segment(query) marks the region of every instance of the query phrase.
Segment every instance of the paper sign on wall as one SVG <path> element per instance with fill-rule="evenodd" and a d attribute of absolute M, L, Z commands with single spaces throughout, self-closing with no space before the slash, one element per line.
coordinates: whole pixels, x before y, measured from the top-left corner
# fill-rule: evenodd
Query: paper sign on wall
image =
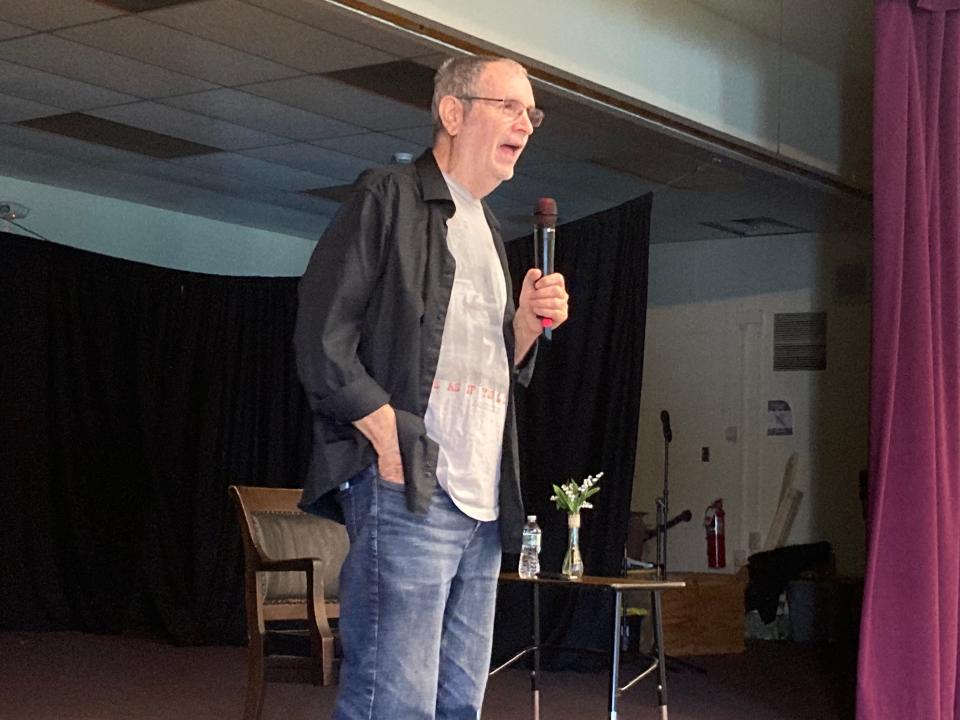
<path fill-rule="evenodd" d="M 793 429 L 792 412 L 789 403 L 783 400 L 768 400 L 768 423 L 767 436 L 788 436 L 793 434 Z"/>

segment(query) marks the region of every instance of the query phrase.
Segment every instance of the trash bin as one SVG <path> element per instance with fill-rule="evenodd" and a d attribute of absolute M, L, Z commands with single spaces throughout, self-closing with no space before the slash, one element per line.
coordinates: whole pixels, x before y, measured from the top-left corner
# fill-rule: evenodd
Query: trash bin
<path fill-rule="evenodd" d="M 790 619 L 791 637 L 794 641 L 802 643 L 830 643 L 835 637 L 835 623 L 837 612 L 837 584 L 831 580 L 817 579 L 798 579 L 788 583 L 786 593 Z"/>

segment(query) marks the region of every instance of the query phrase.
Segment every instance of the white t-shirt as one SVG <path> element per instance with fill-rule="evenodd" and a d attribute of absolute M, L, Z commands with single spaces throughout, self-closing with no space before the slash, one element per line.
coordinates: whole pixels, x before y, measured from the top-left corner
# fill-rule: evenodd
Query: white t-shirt
<path fill-rule="evenodd" d="M 504 274 L 481 203 L 448 176 L 444 174 L 457 210 L 447 224 L 447 245 L 456 262 L 454 281 L 444 327 L 436 373 L 425 417 L 427 434 L 439 444 L 437 475 L 440 484 L 464 513 L 477 520 L 488 521 L 498 517 L 498 486 L 503 434 L 509 388 L 509 367 L 503 335 L 503 320 L 507 298 Z"/>

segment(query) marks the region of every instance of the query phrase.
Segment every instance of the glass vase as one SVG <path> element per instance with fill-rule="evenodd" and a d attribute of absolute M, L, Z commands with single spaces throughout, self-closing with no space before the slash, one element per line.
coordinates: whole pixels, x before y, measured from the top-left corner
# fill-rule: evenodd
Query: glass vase
<path fill-rule="evenodd" d="M 573 580 L 577 580 L 581 578 L 584 572 L 582 559 L 579 547 L 579 539 L 580 517 L 579 513 L 570 513 L 568 516 L 568 545 L 562 566 L 562 574 Z"/>

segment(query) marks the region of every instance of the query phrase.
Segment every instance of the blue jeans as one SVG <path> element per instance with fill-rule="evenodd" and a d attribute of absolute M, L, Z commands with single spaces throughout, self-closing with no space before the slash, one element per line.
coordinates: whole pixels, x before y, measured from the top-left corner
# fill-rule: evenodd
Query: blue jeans
<path fill-rule="evenodd" d="M 351 544 L 340 578 L 341 617 L 339 623 L 343 654 L 340 675 L 340 690 L 333 716 L 334 720 L 475 720 L 479 717 L 490 661 L 495 602 L 501 555 L 499 522 L 479 522 L 463 514 L 438 485 L 426 515 L 413 514 L 406 508 L 404 488 L 381 479 L 372 467 L 356 476 L 339 495 Z"/>

